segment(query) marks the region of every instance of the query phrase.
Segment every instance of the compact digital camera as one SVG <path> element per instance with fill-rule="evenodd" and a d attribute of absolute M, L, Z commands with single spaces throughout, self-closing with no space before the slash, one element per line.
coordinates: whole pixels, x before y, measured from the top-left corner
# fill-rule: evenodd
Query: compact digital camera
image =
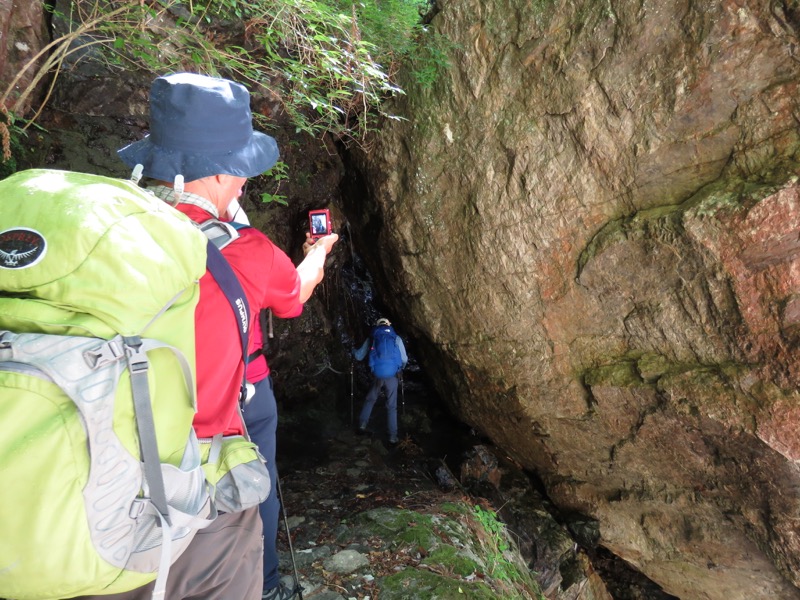
<path fill-rule="evenodd" d="M 312 241 L 315 241 L 322 237 L 331 233 L 333 226 L 329 209 L 309 210 L 309 229 Z"/>

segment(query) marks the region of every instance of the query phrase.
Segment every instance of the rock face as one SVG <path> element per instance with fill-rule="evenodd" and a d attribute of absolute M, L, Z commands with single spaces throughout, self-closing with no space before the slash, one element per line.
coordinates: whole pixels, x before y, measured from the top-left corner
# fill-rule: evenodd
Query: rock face
<path fill-rule="evenodd" d="M 0 83 L 0 97 L 5 93 L 6 88 L 43 47 L 48 41 L 44 18 L 44 3 L 34 1 L 0 0 Z M 30 86 L 35 85 L 34 78 L 37 68 L 33 67 L 24 71 L 11 90 L 6 100 L 6 108 L 13 108 L 20 96 L 26 97 L 16 109 L 19 115 L 26 113 L 31 106 L 31 102 L 39 97 L 37 93 L 31 94 Z"/>
<path fill-rule="evenodd" d="M 451 67 L 427 90 L 409 82 L 394 111 L 409 120 L 387 122 L 368 157 L 352 158 L 363 174 L 347 210 L 364 247 L 377 248 L 370 260 L 396 316 L 419 342 L 418 350 L 455 412 L 541 476 L 553 501 L 564 511 L 597 520 L 597 544 L 616 553 L 677 597 L 715 599 L 800 598 L 800 363 L 800 213 L 798 108 L 800 9 L 796 2 L 736 0 L 687 1 L 441 0 L 431 26 Z"/>

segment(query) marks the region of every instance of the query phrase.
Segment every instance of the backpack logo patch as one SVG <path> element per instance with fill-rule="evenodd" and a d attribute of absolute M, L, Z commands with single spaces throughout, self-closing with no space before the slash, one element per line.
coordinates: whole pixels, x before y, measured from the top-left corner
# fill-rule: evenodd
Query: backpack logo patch
<path fill-rule="evenodd" d="M 20 269 L 32 266 L 39 262 L 45 256 L 47 245 L 45 239 L 40 233 L 34 230 L 25 228 L 8 229 L 0 233 L 0 268 L 13 269 Z"/>

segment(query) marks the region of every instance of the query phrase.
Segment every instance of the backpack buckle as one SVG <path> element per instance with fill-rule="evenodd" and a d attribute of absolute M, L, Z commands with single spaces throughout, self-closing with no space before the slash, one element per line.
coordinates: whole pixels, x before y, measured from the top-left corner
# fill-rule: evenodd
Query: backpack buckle
<path fill-rule="evenodd" d="M 131 504 L 129 511 L 129 517 L 134 520 L 137 519 L 145 513 L 147 506 L 147 501 L 141 498 L 136 498 Z"/>
<path fill-rule="evenodd" d="M 91 369 L 99 369 L 106 365 L 119 360 L 124 357 L 124 352 L 118 343 L 112 340 L 105 343 L 96 349 L 84 351 L 83 355 L 86 362 Z"/>
<path fill-rule="evenodd" d="M 138 336 L 122 337 L 124 344 L 128 362 L 128 367 L 131 374 L 147 371 L 149 368 L 149 363 L 147 354 L 142 347 L 142 339 Z"/>
<path fill-rule="evenodd" d="M 0 349 L 7 349 L 12 348 L 12 339 L 13 335 L 12 332 L 5 330 L 0 331 Z"/>

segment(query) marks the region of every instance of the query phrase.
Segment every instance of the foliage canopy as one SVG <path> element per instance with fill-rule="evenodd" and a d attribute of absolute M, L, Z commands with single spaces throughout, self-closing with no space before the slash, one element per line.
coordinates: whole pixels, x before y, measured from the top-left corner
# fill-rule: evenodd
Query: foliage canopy
<path fill-rule="evenodd" d="M 403 92 L 395 81 L 400 64 L 419 64 L 420 51 L 430 33 L 419 22 L 428 0 L 153 0 L 71 0 L 68 14 L 53 13 L 53 21 L 60 34 L 25 67 L 37 71 L 33 84 L 18 92 L 18 77 L 3 91 L 0 103 L 9 105 L 14 116 L 34 89 L 48 74 L 52 75 L 51 90 L 61 70 L 84 60 L 99 60 L 116 71 L 143 70 L 154 76 L 175 71 L 191 71 L 233 78 L 281 105 L 299 130 L 317 136 L 328 132 L 342 139 L 360 141 L 371 128 L 377 115 L 391 116 L 382 111 L 385 98 Z"/>

